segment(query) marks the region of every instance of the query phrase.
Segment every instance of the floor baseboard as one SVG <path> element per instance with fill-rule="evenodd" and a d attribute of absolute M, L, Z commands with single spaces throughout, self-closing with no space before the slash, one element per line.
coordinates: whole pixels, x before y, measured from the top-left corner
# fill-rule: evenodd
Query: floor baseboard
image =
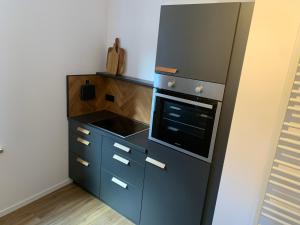
<path fill-rule="evenodd" d="M 19 202 L 5 209 L 0 211 L 0 217 L 2 217 L 18 209 L 35 201 L 57 190 L 73 182 L 69 178 L 57 184 L 42 191 L 34 195 Z"/>

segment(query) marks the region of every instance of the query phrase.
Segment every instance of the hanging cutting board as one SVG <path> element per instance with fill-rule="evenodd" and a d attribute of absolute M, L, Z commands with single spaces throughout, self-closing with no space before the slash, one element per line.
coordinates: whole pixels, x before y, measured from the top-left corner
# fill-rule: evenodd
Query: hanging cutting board
<path fill-rule="evenodd" d="M 125 69 L 125 51 L 124 49 L 119 47 L 118 52 L 119 56 L 118 63 L 118 69 L 117 74 L 122 75 L 124 73 Z"/>
<path fill-rule="evenodd" d="M 125 66 L 125 50 L 121 48 L 120 47 L 119 39 L 117 37 L 115 40 L 114 46 L 109 48 L 108 50 L 107 57 L 107 62 L 106 66 L 107 72 L 114 75 L 119 74 L 123 74 Z"/>

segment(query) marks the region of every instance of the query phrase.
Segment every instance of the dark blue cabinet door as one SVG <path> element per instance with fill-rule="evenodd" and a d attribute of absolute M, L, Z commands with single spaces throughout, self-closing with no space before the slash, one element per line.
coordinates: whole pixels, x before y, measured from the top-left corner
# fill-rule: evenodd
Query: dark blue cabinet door
<path fill-rule="evenodd" d="M 148 149 L 148 155 L 145 172 L 145 177 L 143 195 L 141 218 L 141 225 L 198 225 L 200 224 L 203 207 L 205 198 L 206 190 L 210 167 L 210 164 L 183 154 L 174 150 L 157 145 L 154 145 Z"/>
<path fill-rule="evenodd" d="M 100 163 L 91 162 L 86 160 L 79 156 L 71 152 L 69 154 L 69 175 L 72 180 L 76 183 L 89 192 L 95 196 L 99 198 L 100 196 Z"/>
<path fill-rule="evenodd" d="M 161 11 L 159 33 L 156 62 L 156 66 L 169 67 L 178 69 L 176 76 L 225 84 L 234 38 L 240 3 L 218 3 L 216 4 L 178 5 L 170 5 L 162 6 Z"/>
<path fill-rule="evenodd" d="M 100 182 L 101 160 L 101 145 L 102 139 L 101 135 L 97 133 L 95 129 L 90 126 L 86 124 L 83 124 L 73 120 L 69 120 L 69 176 L 73 181 L 86 190 L 92 194 L 99 198 L 100 196 Z"/>

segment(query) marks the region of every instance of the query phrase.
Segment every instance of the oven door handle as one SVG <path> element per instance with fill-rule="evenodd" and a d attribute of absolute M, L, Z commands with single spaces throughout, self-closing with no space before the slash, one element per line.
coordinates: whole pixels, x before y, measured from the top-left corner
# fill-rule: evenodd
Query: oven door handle
<path fill-rule="evenodd" d="M 156 93 L 155 96 L 161 97 L 167 99 L 173 100 L 175 101 L 184 103 L 197 106 L 209 109 L 213 109 L 213 105 L 208 104 L 194 101 L 186 99 L 184 99 L 176 97 L 163 94 L 159 93 Z"/>

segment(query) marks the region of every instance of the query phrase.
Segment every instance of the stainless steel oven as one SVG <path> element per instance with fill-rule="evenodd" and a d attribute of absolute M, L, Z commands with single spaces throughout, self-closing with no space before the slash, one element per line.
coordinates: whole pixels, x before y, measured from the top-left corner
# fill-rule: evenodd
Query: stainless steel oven
<path fill-rule="evenodd" d="M 199 81 L 162 75 L 157 75 L 154 84 L 153 100 L 150 131 L 149 138 L 152 140 L 177 150 L 208 162 L 211 162 L 221 109 L 224 89 L 224 85 Z"/>

